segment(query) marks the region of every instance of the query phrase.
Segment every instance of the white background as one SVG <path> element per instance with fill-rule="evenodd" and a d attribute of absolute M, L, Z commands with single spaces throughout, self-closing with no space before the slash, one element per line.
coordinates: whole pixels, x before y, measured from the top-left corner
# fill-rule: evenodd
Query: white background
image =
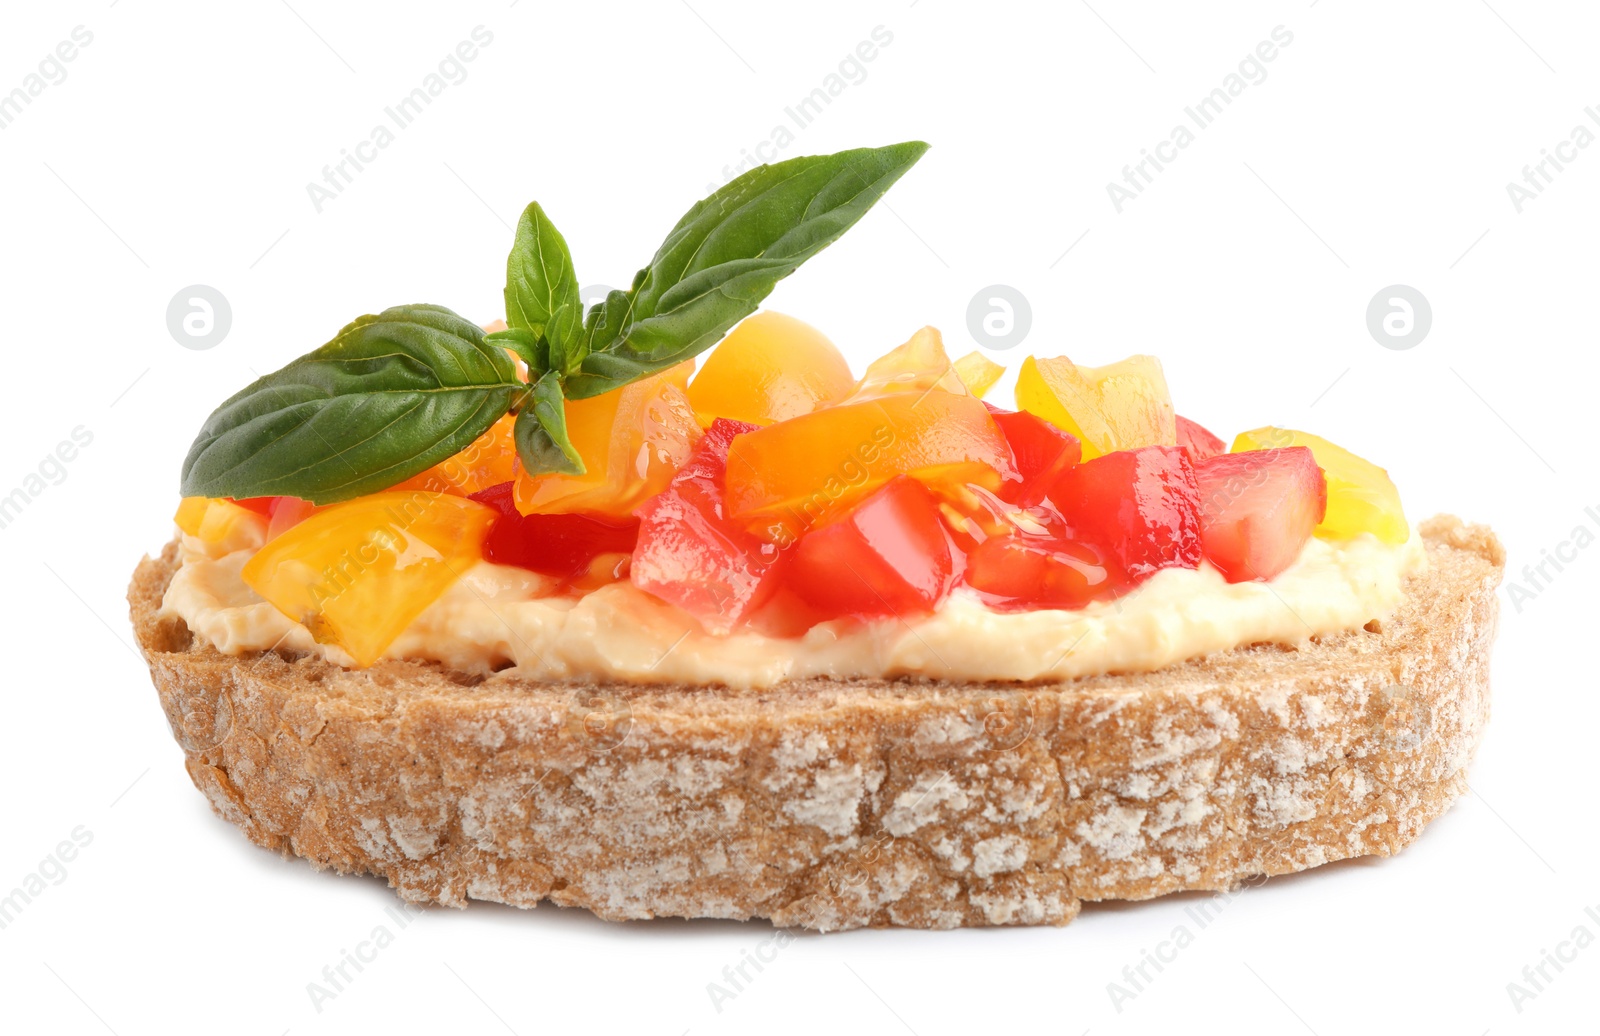
<path fill-rule="evenodd" d="M 1584 151 L 1519 213 L 1505 188 L 1600 105 L 1594 9 L 1575 3 L 1323 3 L 960 5 L 944 0 L 758 6 L 721 0 L 643 4 L 145 3 L 9 4 L 0 19 L 0 94 L 11 91 L 80 24 L 94 39 L 0 134 L 5 389 L 0 496 L 18 486 L 77 425 L 94 440 L 0 535 L 7 660 L 1 742 L 0 893 L 23 881 L 77 825 L 94 839 L 0 935 L 0 1027 L 7 1031 L 296 1033 L 369 1031 L 951 1033 L 1027 1025 L 1035 1032 L 1593 1032 L 1600 1004 L 1600 946 L 1591 946 L 1518 1013 L 1505 987 L 1581 923 L 1600 936 L 1594 777 L 1600 714 L 1592 664 L 1600 550 L 1584 550 L 1540 590 L 1520 570 L 1600 518 L 1595 472 L 1595 239 L 1600 146 Z M 244 383 L 324 341 L 350 317 L 402 302 L 437 302 L 484 321 L 498 317 L 508 225 L 536 197 L 566 234 L 583 282 L 623 285 L 681 213 L 879 26 L 893 39 L 781 156 L 922 138 L 934 147 L 875 212 L 772 295 L 770 304 L 824 328 L 860 367 L 925 322 L 942 327 L 953 353 L 967 351 L 966 306 L 985 284 L 1014 285 L 1032 302 L 1032 330 L 1003 363 L 1033 352 L 1098 363 L 1141 351 L 1160 355 L 1180 410 L 1223 434 L 1273 422 L 1316 430 L 1390 468 L 1414 520 L 1442 510 L 1494 524 L 1529 599 L 1504 602 L 1491 723 L 1465 798 L 1400 858 L 1335 865 L 1244 892 L 1145 992 L 1116 1010 L 1105 987 L 1181 922 L 1197 897 L 1088 908 L 1067 928 L 800 936 L 719 1014 L 705 987 L 773 931 L 763 923 L 603 923 L 579 911 L 429 910 L 319 1014 L 305 987 L 380 923 L 394 898 L 380 881 L 319 874 L 251 846 L 193 791 L 131 639 L 123 596 L 134 563 L 169 537 L 180 459 L 206 413 Z M 480 24 L 494 37 L 449 89 L 318 214 L 305 191 Z M 1119 215 L 1105 190 L 1281 24 L 1294 42 Z M 1398 282 L 1431 300 L 1432 332 L 1414 349 L 1383 349 L 1365 328 L 1368 300 Z M 232 331 L 210 351 L 181 348 L 165 326 L 168 300 L 198 282 L 231 300 Z"/>

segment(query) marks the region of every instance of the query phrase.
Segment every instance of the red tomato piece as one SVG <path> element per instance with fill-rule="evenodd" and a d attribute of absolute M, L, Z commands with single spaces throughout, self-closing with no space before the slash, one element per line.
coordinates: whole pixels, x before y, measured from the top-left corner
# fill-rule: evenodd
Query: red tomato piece
<path fill-rule="evenodd" d="M 1199 493 L 1193 468 L 1183 447 L 1159 445 L 1111 452 L 1067 469 L 1051 489 L 1049 496 L 1081 538 L 1107 550 L 1133 581 L 1139 582 L 1157 570 L 1169 567 L 1197 568 L 1201 559 Z"/>
<path fill-rule="evenodd" d="M 1227 452 L 1227 446 L 1221 439 L 1199 424 L 1179 415 L 1176 419 L 1176 443 L 1188 452 L 1191 463 L 1197 466 L 1202 461 Z"/>
<path fill-rule="evenodd" d="M 484 558 L 494 563 L 520 567 L 566 581 L 587 573 L 596 558 L 608 554 L 630 554 L 638 537 L 639 523 L 636 518 L 593 515 L 579 512 L 556 514 L 521 515 L 514 506 L 514 482 L 505 482 L 471 495 L 472 499 L 494 508 L 499 514 L 484 543 Z"/>
<path fill-rule="evenodd" d="M 673 478 L 671 485 L 680 485 L 690 480 L 701 480 L 722 484 L 725 480 L 729 453 L 734 439 L 740 435 L 759 430 L 762 426 L 753 423 L 719 417 L 706 429 L 699 449 L 695 450 Z"/>
<path fill-rule="evenodd" d="M 470 498 L 492 507 L 502 515 L 508 515 L 517 513 L 514 502 L 514 482 L 508 481 L 494 485 L 471 495 Z"/>
<path fill-rule="evenodd" d="M 1025 507 L 1034 505 L 1043 499 L 1046 491 L 1065 469 L 1080 462 L 1081 445 L 1078 439 L 1042 418 L 1028 412 L 1010 412 L 991 408 L 991 415 L 1010 445 L 1020 480 L 1007 482 L 1001 488 L 1002 498 Z"/>
<path fill-rule="evenodd" d="M 797 542 L 786 580 L 801 598 L 830 617 L 851 616 L 862 618 L 919 614 L 932 609 L 949 589 L 955 567 L 950 540 L 941 520 L 936 498 L 924 485 L 900 474 L 835 520 L 811 530 Z"/>
<path fill-rule="evenodd" d="M 269 498 L 273 501 L 269 513 L 269 521 L 267 536 L 269 541 L 308 518 L 321 508 L 303 499 L 287 496 Z"/>
<path fill-rule="evenodd" d="M 761 426 L 720 418 L 714 421 L 683 467 L 675 474 L 668 488 L 639 507 L 640 531 L 629 572 L 636 586 L 692 614 L 710 633 L 725 633 L 741 625 L 775 590 L 781 557 L 777 548 L 761 540 L 727 518 L 725 484 L 728 451 L 734 438 Z"/>
<path fill-rule="evenodd" d="M 1202 462 L 1196 469 L 1201 511 L 1201 541 L 1206 558 L 1231 582 L 1272 579 L 1293 563 L 1325 514 L 1327 499 L 1326 479 L 1308 447 L 1291 447 L 1218 455 Z"/>
<path fill-rule="evenodd" d="M 1086 543 L 1051 537 L 1013 536 L 987 540 L 966 557 L 965 583 L 980 593 L 989 606 L 1005 610 L 1040 608 L 1079 609 L 1095 600 L 1110 597 L 1128 586 L 1107 555 Z"/>
<path fill-rule="evenodd" d="M 256 513 L 270 518 L 275 504 L 281 498 L 270 496 L 239 499 L 233 499 L 232 502 Z"/>

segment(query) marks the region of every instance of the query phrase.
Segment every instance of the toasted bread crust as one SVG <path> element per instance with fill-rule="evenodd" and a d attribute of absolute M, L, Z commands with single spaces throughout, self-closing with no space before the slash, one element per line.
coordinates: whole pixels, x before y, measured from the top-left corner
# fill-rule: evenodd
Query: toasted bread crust
<path fill-rule="evenodd" d="M 1084 900 L 1141 899 L 1185 889 L 1226 890 L 1253 876 L 1282 874 L 1353 856 L 1395 854 L 1466 789 L 1466 773 L 1489 713 L 1489 659 L 1504 552 L 1490 530 L 1441 516 L 1423 525 L 1431 570 L 1410 580 L 1407 600 L 1389 620 L 1296 647 L 1248 646 L 1153 672 L 1039 685 L 803 680 L 764 690 L 527 681 L 511 670 L 484 679 L 431 664 L 391 661 L 353 672 L 312 657 L 224 656 L 157 612 L 177 562 L 176 544 L 138 566 L 129 594 L 134 628 L 191 777 L 216 811 L 260 845 L 340 871 L 382 874 L 407 900 L 463 907 L 470 898 L 530 907 L 545 899 L 614 919 L 662 916 L 753 918 L 823 930 L 892 925 L 930 928 L 1070 922 Z"/>

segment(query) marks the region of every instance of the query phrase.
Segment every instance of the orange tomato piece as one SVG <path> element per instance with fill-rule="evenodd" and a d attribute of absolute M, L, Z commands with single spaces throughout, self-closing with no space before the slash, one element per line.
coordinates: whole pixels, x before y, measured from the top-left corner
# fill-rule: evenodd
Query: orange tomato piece
<path fill-rule="evenodd" d="M 452 494 L 391 490 L 324 507 L 269 542 L 242 568 L 242 578 L 253 590 L 289 618 L 306 626 L 318 642 L 342 647 L 361 667 L 373 664 L 414 619 L 482 557 L 482 545 L 498 513 L 486 505 Z"/>
<path fill-rule="evenodd" d="M 1015 394 L 1018 407 L 1045 419 L 1079 439 L 1085 462 L 1107 453 L 1153 445 L 1176 445 L 1176 415 L 1159 361 L 1153 357 L 1138 355 L 1098 368 L 1080 366 L 1064 357 L 1037 359 L 1029 356 L 1020 367 Z"/>
<path fill-rule="evenodd" d="M 460 452 L 421 473 L 394 486 L 392 490 L 436 492 L 467 496 L 514 479 L 516 471 L 516 453 L 513 435 L 514 417 L 509 415 L 500 419 L 486 432 Z"/>
<path fill-rule="evenodd" d="M 783 543 L 855 502 L 902 473 L 930 485 L 973 483 L 995 491 L 1004 478 L 1015 476 L 1010 448 L 982 402 L 974 397 L 934 390 L 916 394 L 904 392 L 865 402 L 835 406 L 739 436 L 731 445 L 727 476 L 727 495 L 730 514 L 772 541 Z"/>
<path fill-rule="evenodd" d="M 855 380 L 844 357 L 829 339 L 812 326 L 781 313 L 766 310 L 742 321 L 707 357 L 687 393 L 701 424 L 708 427 L 718 417 L 764 425 L 795 417 L 842 400 L 855 389 Z"/>
<path fill-rule="evenodd" d="M 914 333 L 910 339 L 871 363 L 856 389 L 844 402 L 857 403 L 903 393 L 922 394 L 934 388 L 957 395 L 968 395 L 968 390 L 945 351 L 940 332 L 931 326 L 925 326 Z"/>
<path fill-rule="evenodd" d="M 521 514 L 585 511 L 620 516 L 629 515 L 638 504 L 664 490 L 679 467 L 686 461 L 703 434 L 685 393 L 693 362 L 689 361 L 599 396 L 565 402 L 568 435 L 588 469 L 583 475 L 548 474 L 531 477 L 517 465 L 513 501 Z"/>

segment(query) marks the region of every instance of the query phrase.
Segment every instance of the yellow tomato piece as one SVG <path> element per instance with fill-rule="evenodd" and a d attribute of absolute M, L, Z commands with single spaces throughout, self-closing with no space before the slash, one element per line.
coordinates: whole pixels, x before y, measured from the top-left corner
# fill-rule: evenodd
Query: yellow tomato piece
<path fill-rule="evenodd" d="M 1349 539 L 1364 533 L 1371 533 L 1384 543 L 1401 544 L 1409 538 L 1409 529 L 1397 488 L 1385 470 L 1321 437 L 1295 430 L 1270 426 L 1238 434 L 1230 452 L 1303 446 L 1310 449 L 1314 458 L 1325 474 L 1327 486 L 1327 505 L 1324 519 L 1314 532 L 1323 539 Z"/>
<path fill-rule="evenodd" d="M 901 473 L 928 483 L 976 484 L 994 490 L 1014 468 L 1008 444 L 982 402 L 970 396 L 933 391 L 918 395 L 902 393 L 866 402 L 836 406 L 739 436 L 731 446 L 727 474 L 727 503 L 730 514 L 772 541 L 783 542 L 840 511 Z"/>
<path fill-rule="evenodd" d="M 720 417 L 764 425 L 805 414 L 843 399 L 855 388 L 855 380 L 844 357 L 829 339 L 813 326 L 781 313 L 766 310 L 742 321 L 707 357 L 688 390 L 688 398 L 703 427 Z"/>
<path fill-rule="evenodd" d="M 1099 368 L 1078 366 L 1065 357 L 1037 359 L 1029 356 L 1020 368 L 1016 389 L 1017 406 L 1046 420 L 1080 439 L 1083 460 L 1112 452 L 1150 445 L 1176 445 L 1175 413 L 1160 362 L 1152 356 L 1136 355 Z"/>
<path fill-rule="evenodd" d="M 578 476 L 554 474 L 530 476 L 518 466 L 513 498 L 521 514 L 587 511 L 621 516 L 630 514 L 640 502 L 664 490 L 673 475 L 686 460 L 703 434 L 685 392 L 694 363 L 687 361 L 665 371 L 598 396 L 565 402 L 568 435 L 586 464 L 586 473 Z"/>
<path fill-rule="evenodd" d="M 198 536 L 200 528 L 211 502 L 211 498 L 199 497 L 182 498 L 173 519 L 183 533 Z"/>
<path fill-rule="evenodd" d="M 946 353 L 940 332 L 931 326 L 925 326 L 914 333 L 910 339 L 871 363 L 855 390 L 844 402 L 857 403 L 903 393 L 923 394 L 934 388 L 957 395 L 967 395 L 968 391 Z"/>
<path fill-rule="evenodd" d="M 1005 372 L 1005 367 L 990 360 L 979 352 L 974 351 L 954 361 L 954 367 L 957 375 L 969 393 L 981 400 Z"/>
<path fill-rule="evenodd" d="M 182 500 L 174 517 L 175 522 L 182 531 L 203 541 L 220 554 L 257 547 L 266 540 L 268 522 L 265 516 L 226 499 L 191 497 Z"/>
<path fill-rule="evenodd" d="M 516 471 L 516 452 L 513 436 L 514 418 L 509 415 L 500 419 L 486 432 L 460 452 L 419 474 L 396 485 L 391 489 L 450 493 L 466 496 L 514 479 Z"/>
<path fill-rule="evenodd" d="M 287 617 L 306 626 L 318 642 L 343 648 L 361 667 L 373 664 L 414 619 L 482 557 L 482 545 L 497 514 L 492 508 L 453 494 L 408 491 L 378 493 L 323 508 L 266 544 L 241 570 L 245 583 Z"/>

